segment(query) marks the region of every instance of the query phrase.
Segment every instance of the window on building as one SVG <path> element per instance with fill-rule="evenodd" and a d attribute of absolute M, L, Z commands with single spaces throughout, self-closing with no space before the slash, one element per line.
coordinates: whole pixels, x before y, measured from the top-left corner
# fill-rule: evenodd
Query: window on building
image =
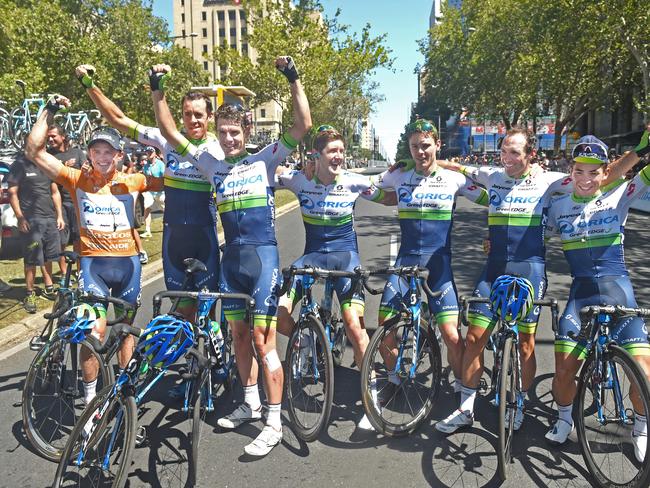
<path fill-rule="evenodd" d="M 186 37 L 186 33 L 185 29 L 182 29 L 181 33 L 181 37 L 184 38 Z"/>
<path fill-rule="evenodd" d="M 237 32 L 236 28 L 230 28 L 230 36 L 231 38 L 235 38 L 237 33 Z"/>
<path fill-rule="evenodd" d="M 183 13 L 181 13 L 181 23 L 184 23 L 185 21 L 185 14 Z"/>
<path fill-rule="evenodd" d="M 234 42 L 230 44 L 230 47 L 233 49 L 237 49 L 237 45 L 236 42 Z"/>
<path fill-rule="evenodd" d="M 260 117 L 262 118 L 266 118 L 266 110 L 264 109 L 260 109 Z"/>
<path fill-rule="evenodd" d="M 228 14 L 230 21 L 235 21 L 236 19 L 236 11 L 234 10 L 229 10 Z"/>
<path fill-rule="evenodd" d="M 217 17 L 220 22 L 223 22 L 224 20 L 224 11 L 218 11 L 217 13 Z"/>
<path fill-rule="evenodd" d="M 219 36 L 222 40 L 225 36 L 225 30 L 224 28 L 220 28 L 219 31 Z"/>
<path fill-rule="evenodd" d="M 185 4 L 185 0 L 180 0 L 180 4 L 182 8 Z"/>
<path fill-rule="evenodd" d="M 206 11 L 202 11 L 201 14 L 202 21 L 207 21 L 207 13 Z"/>
<path fill-rule="evenodd" d="M 242 47 L 241 48 L 242 54 L 247 56 L 248 54 L 248 47 L 247 43 L 242 43 Z"/>
<path fill-rule="evenodd" d="M 245 23 L 246 19 L 246 14 L 244 10 L 240 11 L 240 21 L 243 23 Z"/>
<path fill-rule="evenodd" d="M 203 53 L 207 53 L 208 51 L 208 46 L 209 45 L 205 44 L 203 46 Z"/>
<path fill-rule="evenodd" d="M 247 35 L 247 28 L 243 27 L 240 32 L 240 34 L 242 37 Z"/>
<path fill-rule="evenodd" d="M 208 69 L 208 62 L 206 61 L 204 61 L 203 65 L 203 69 L 206 71 L 208 71 L 209 67 Z"/>
<path fill-rule="evenodd" d="M 207 37 L 208 36 L 208 32 L 207 28 L 203 28 L 202 31 L 202 35 L 203 37 Z"/>

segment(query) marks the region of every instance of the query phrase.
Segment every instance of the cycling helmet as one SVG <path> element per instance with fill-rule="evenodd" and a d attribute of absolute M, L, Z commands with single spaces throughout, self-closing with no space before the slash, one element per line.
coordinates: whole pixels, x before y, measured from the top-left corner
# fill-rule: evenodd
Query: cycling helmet
<path fill-rule="evenodd" d="M 490 293 L 490 302 L 492 310 L 497 316 L 508 322 L 512 322 L 521 319 L 527 315 L 533 306 L 534 290 L 530 281 L 524 278 L 508 275 L 501 275 L 493 283 Z"/>
<path fill-rule="evenodd" d="M 59 318 L 58 327 L 58 336 L 62 339 L 72 343 L 79 343 L 83 341 L 87 335 L 91 332 L 99 314 L 93 306 L 85 303 L 81 303 L 71 309 Z"/>
<path fill-rule="evenodd" d="M 189 348 L 193 345 L 194 339 L 193 327 L 190 323 L 180 318 L 169 315 L 161 315 L 153 319 L 148 325 L 142 335 L 137 347 L 137 349 L 153 368 L 166 368 L 172 365 L 176 360 L 184 355 Z"/>

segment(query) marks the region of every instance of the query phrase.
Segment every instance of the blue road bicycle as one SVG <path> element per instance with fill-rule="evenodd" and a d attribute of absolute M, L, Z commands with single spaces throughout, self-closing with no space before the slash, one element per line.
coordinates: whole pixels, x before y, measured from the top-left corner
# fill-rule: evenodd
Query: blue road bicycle
<path fill-rule="evenodd" d="M 46 100 L 38 94 L 32 94 L 28 98 L 26 94 L 26 83 L 21 80 L 16 80 L 16 84 L 21 88 L 23 95 L 23 100 L 20 106 L 12 110 L 10 117 L 10 124 L 9 128 L 11 141 L 17 149 L 22 150 L 24 146 L 27 135 L 31 132 L 32 128 L 41 112 L 45 107 Z"/>
<path fill-rule="evenodd" d="M 579 374 L 574 414 L 579 442 L 586 467 L 599 487 L 646 487 L 650 485 L 650 451 L 646 452 L 645 458 L 641 463 L 635 458 L 631 437 L 635 420 L 635 411 L 647 416 L 650 409 L 650 387 L 645 373 L 637 361 L 612 339 L 610 327 L 623 319 L 631 317 L 650 317 L 650 309 L 615 306 L 587 306 L 580 309 L 581 329 L 576 339 L 580 343 L 591 345 L 588 354 Z M 632 401 L 635 396 L 636 409 Z"/>
<path fill-rule="evenodd" d="M 387 320 L 374 333 L 364 356 L 361 373 L 362 400 L 367 417 L 376 431 L 388 436 L 405 436 L 412 432 L 428 418 L 440 389 L 442 373 L 442 360 L 438 332 L 433 319 L 428 313 L 422 301 L 424 291 L 431 299 L 440 296 L 441 292 L 432 292 L 427 285 L 428 269 L 417 266 L 400 266 L 363 271 L 365 277 L 394 274 L 406 282 L 405 292 L 400 295 L 400 309 L 395 316 Z M 374 289 L 366 287 L 373 294 L 381 294 L 384 288 Z"/>
<path fill-rule="evenodd" d="M 57 115 L 57 122 L 62 126 L 66 133 L 68 138 L 72 144 L 82 147 L 85 147 L 92 133 L 96 122 L 102 116 L 98 110 L 91 110 L 88 112 L 69 112 Z"/>

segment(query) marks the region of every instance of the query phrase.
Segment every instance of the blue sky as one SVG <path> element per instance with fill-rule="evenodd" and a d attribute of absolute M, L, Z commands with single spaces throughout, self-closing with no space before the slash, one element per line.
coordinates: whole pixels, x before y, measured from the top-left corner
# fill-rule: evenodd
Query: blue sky
<path fill-rule="evenodd" d="M 410 104 L 415 101 L 417 94 L 417 79 L 413 71 L 416 63 L 424 61 L 418 50 L 416 41 L 426 36 L 432 0 L 408 0 L 408 2 L 397 2 L 393 0 L 321 0 L 325 8 L 325 14 L 330 16 L 334 14 L 337 8 L 341 9 L 340 21 L 351 26 L 353 30 L 359 32 L 366 23 L 370 24 L 373 35 L 387 34 L 386 45 L 390 48 L 395 59 L 395 73 L 380 69 L 373 78 L 379 83 L 379 89 L 386 100 L 377 106 L 370 119 L 389 157 L 393 159 L 398 138 L 409 116 Z M 172 0 L 153 0 L 154 14 L 166 18 L 172 28 Z"/>

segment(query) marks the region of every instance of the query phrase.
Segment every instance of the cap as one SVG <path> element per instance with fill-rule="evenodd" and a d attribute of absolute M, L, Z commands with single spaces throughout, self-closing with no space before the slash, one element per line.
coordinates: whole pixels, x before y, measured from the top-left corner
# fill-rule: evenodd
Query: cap
<path fill-rule="evenodd" d="M 573 149 L 572 156 L 575 162 L 591 164 L 606 164 L 609 162 L 607 145 L 593 135 L 582 136 L 578 141 L 576 145 Z"/>
<path fill-rule="evenodd" d="M 103 141 L 108 143 L 112 147 L 118 151 L 121 151 L 122 149 L 121 143 L 122 141 L 120 133 L 116 130 L 110 127 L 98 127 L 92 134 L 87 145 L 89 149 L 95 142 Z"/>

